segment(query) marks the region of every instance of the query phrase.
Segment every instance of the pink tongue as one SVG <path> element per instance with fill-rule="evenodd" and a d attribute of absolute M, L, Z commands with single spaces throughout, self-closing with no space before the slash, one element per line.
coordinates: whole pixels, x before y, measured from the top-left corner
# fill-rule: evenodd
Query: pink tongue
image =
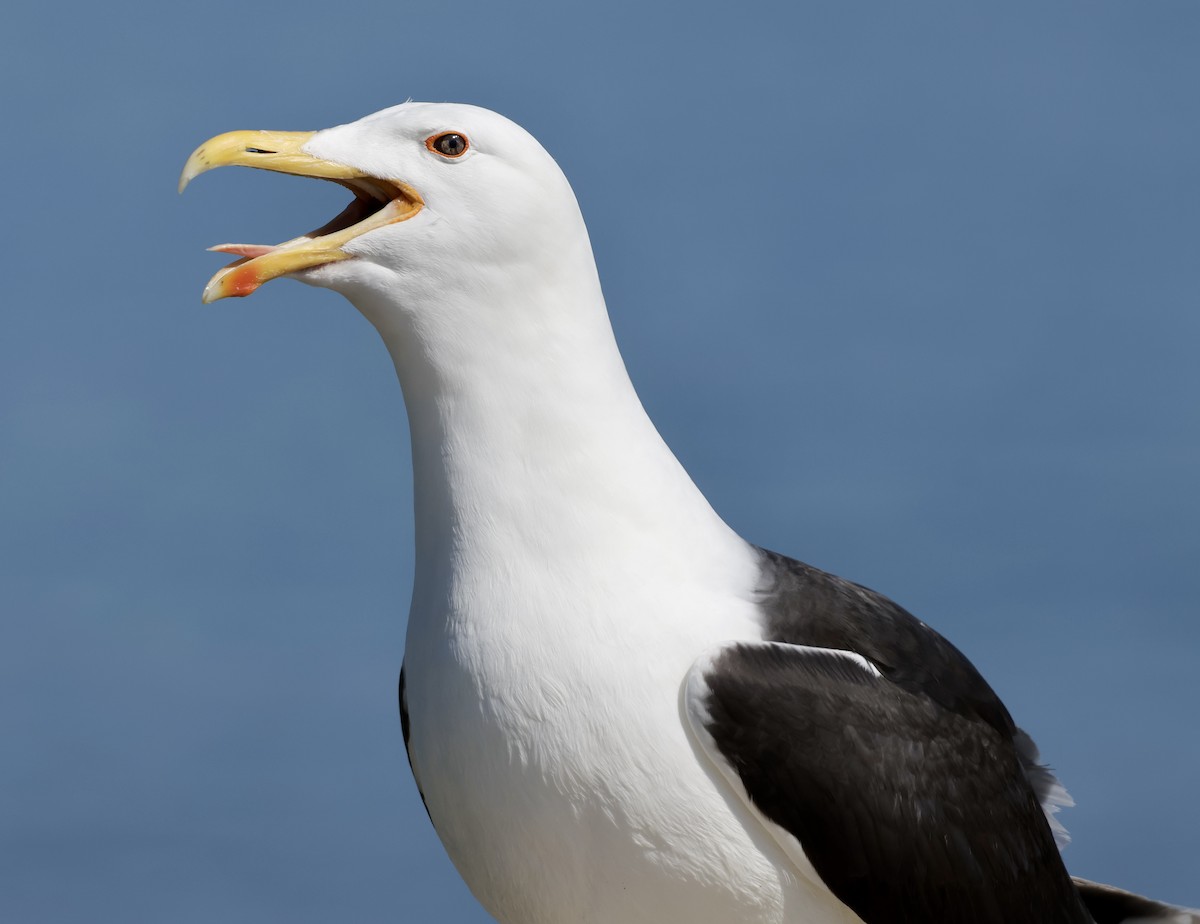
<path fill-rule="evenodd" d="M 237 244 L 222 244 L 208 248 L 209 251 L 236 255 L 249 258 L 252 258 L 264 255 L 273 251 L 275 247 L 267 245 Z"/>

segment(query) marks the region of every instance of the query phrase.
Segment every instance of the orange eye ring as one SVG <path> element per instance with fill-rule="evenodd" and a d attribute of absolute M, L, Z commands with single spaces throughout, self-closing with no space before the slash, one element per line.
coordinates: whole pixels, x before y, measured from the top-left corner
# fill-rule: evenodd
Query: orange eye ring
<path fill-rule="evenodd" d="M 471 145 L 466 136 L 460 132 L 447 131 L 430 136 L 425 142 L 427 148 L 432 152 L 448 159 L 455 159 L 464 155 Z"/>

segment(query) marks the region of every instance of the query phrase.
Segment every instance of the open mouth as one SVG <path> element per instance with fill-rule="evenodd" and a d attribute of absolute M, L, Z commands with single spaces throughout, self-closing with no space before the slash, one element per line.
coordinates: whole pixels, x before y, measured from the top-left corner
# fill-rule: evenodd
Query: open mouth
<path fill-rule="evenodd" d="M 350 190 L 355 198 L 338 216 L 316 230 L 277 245 L 221 244 L 209 249 L 241 257 L 216 273 L 206 286 L 202 299 L 206 304 L 221 298 L 246 296 L 271 279 L 353 257 L 342 248 L 350 240 L 377 228 L 413 217 L 425 204 L 418 193 L 403 182 L 370 176 L 353 167 L 324 160 L 304 152 L 303 147 L 315 133 L 241 131 L 219 135 L 201 145 L 188 160 L 180 180 L 180 192 L 195 176 L 219 166 L 238 165 L 334 181 Z"/>

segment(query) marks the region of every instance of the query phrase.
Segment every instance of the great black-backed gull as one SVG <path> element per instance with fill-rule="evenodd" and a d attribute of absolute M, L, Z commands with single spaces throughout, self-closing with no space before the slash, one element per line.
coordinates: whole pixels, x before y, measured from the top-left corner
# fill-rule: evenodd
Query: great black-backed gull
<path fill-rule="evenodd" d="M 415 485 L 416 570 L 400 696 L 403 729 L 413 771 L 437 833 L 476 897 L 503 924 L 825 924 L 915 922 L 1078 924 L 1140 920 L 1200 921 L 1193 913 L 1069 877 L 1059 855 L 1054 812 L 1070 800 L 973 664 L 940 635 L 879 593 L 747 543 L 722 522 L 663 442 L 633 390 L 612 334 L 584 222 L 566 178 L 534 138 L 496 113 L 465 105 L 408 103 L 316 133 L 233 132 L 204 143 L 189 159 L 180 185 L 211 167 L 234 164 L 338 181 L 356 195 L 346 211 L 318 231 L 277 246 L 225 245 L 214 248 L 243 257 L 211 280 L 204 300 L 248 294 L 266 280 L 285 275 L 341 292 L 375 325 L 393 357 L 410 415 Z"/>

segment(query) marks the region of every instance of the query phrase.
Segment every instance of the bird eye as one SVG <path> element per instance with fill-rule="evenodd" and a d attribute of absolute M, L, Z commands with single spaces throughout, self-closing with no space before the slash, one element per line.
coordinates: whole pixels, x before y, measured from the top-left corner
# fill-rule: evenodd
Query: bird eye
<path fill-rule="evenodd" d="M 432 151 L 448 158 L 457 158 L 464 154 L 470 145 L 465 135 L 455 132 L 444 132 L 437 135 L 432 136 L 426 140 L 426 146 Z"/>

